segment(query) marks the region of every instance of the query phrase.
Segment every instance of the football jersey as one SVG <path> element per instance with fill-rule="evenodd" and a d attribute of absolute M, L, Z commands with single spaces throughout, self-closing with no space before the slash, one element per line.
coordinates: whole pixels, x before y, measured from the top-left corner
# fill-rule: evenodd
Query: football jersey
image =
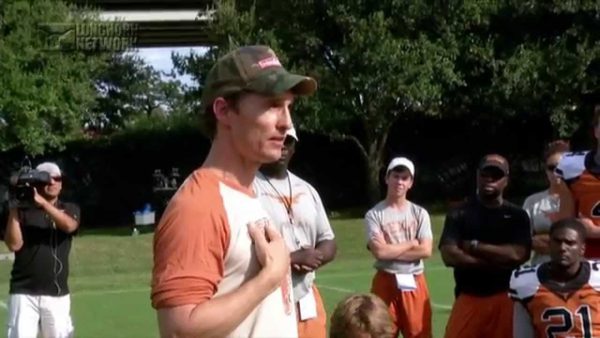
<path fill-rule="evenodd" d="M 550 280 L 548 271 L 550 267 L 548 263 L 535 266 L 526 266 L 514 271 L 511 278 L 509 295 L 513 300 L 521 302 L 530 315 L 535 337 L 561 338 L 590 337 L 600 337 L 600 266 L 598 262 L 582 262 L 582 267 L 577 277 L 563 286 Z"/>
<path fill-rule="evenodd" d="M 575 202 L 576 212 L 576 216 L 590 218 L 595 225 L 600 226 L 600 167 L 594 161 L 594 152 L 573 152 L 564 154 L 555 172 L 566 181 L 572 193 Z M 596 238 L 588 238 L 586 242 L 586 251 L 585 256 L 589 258 L 600 258 L 600 239 Z"/>

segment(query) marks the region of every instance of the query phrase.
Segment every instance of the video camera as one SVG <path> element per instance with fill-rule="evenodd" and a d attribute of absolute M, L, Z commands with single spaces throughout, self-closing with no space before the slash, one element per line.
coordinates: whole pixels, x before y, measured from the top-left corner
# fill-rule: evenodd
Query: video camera
<path fill-rule="evenodd" d="M 15 201 L 17 207 L 22 208 L 33 206 L 35 205 L 34 200 L 34 187 L 43 187 L 51 182 L 51 178 L 49 173 L 32 169 L 29 161 L 29 165 L 22 164 L 22 166 L 16 173 L 11 176 L 9 183 L 9 201 Z M 25 161 L 28 161 L 27 157 Z"/>

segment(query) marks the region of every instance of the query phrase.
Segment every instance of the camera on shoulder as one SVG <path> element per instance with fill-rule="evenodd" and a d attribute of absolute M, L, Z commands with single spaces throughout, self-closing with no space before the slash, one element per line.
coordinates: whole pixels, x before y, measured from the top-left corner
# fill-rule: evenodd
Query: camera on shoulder
<path fill-rule="evenodd" d="M 32 207 L 35 206 L 33 188 L 43 187 L 51 182 L 50 174 L 46 172 L 33 169 L 29 166 L 24 166 L 11 176 L 9 183 L 9 201 L 15 201 L 17 207 L 22 208 Z"/>

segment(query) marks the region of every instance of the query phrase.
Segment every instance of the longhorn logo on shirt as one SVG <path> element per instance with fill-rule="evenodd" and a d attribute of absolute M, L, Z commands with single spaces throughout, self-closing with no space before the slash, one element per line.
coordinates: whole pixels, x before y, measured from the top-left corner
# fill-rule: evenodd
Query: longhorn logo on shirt
<path fill-rule="evenodd" d="M 291 206 L 298 203 L 300 198 L 304 193 L 305 192 L 300 192 L 296 194 L 294 194 L 291 198 L 288 196 L 282 196 L 269 193 L 265 193 L 265 195 L 273 199 L 277 200 L 277 201 L 285 206 Z"/>

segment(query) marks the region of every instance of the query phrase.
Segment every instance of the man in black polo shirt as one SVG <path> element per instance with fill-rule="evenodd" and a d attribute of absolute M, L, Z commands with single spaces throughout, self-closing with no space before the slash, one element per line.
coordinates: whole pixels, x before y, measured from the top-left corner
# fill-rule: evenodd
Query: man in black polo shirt
<path fill-rule="evenodd" d="M 485 156 L 481 161 L 477 173 L 477 195 L 465 204 L 449 212 L 446 219 L 439 247 L 445 264 L 454 268 L 455 288 L 456 299 L 446 329 L 445 338 L 503 338 L 512 336 L 512 317 L 513 305 L 508 296 L 509 284 L 512 270 L 518 267 L 529 258 L 531 246 L 531 234 L 529 218 L 526 212 L 519 207 L 504 200 L 503 194 L 508 182 L 509 166 L 505 157 L 495 154 Z"/>
<path fill-rule="evenodd" d="M 11 275 L 8 308 L 8 338 L 36 338 L 40 329 L 44 337 L 60 338 L 73 336 L 73 327 L 70 315 L 70 299 L 67 281 L 69 268 L 68 258 L 71 247 L 72 236 L 79 227 L 80 211 L 77 205 L 58 200 L 62 187 L 62 177 L 60 168 L 54 163 L 46 162 L 39 165 L 36 169 L 50 173 L 51 182 L 42 188 L 34 189 L 35 207 L 16 207 L 12 202 L 8 212 L 8 218 L 4 236 L 4 240 L 8 248 L 16 254 Z"/>

